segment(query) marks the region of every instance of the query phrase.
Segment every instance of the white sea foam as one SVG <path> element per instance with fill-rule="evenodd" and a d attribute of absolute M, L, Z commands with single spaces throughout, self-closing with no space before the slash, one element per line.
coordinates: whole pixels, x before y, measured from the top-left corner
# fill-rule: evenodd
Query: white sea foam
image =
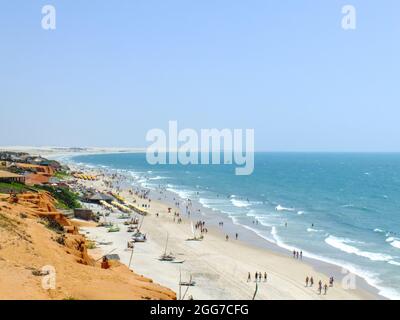
<path fill-rule="evenodd" d="M 228 217 L 230 217 L 233 223 L 233 224 L 237 225 L 241 225 L 238 221 L 237 217 L 235 216 L 231 215 Z"/>
<path fill-rule="evenodd" d="M 263 239 L 271 243 L 276 244 L 276 242 L 271 238 L 265 235 L 264 233 L 257 229 L 246 225 L 240 225 L 243 227 L 253 232 Z"/>
<path fill-rule="evenodd" d="M 316 233 L 323 232 L 323 230 L 320 230 L 311 228 L 307 228 L 307 232 L 312 232 Z"/>
<path fill-rule="evenodd" d="M 390 243 L 391 245 L 392 246 L 398 249 L 400 249 L 400 241 L 398 240 L 396 240 Z"/>
<path fill-rule="evenodd" d="M 374 232 L 380 233 L 384 233 L 385 231 L 381 229 L 377 228 L 373 230 L 375 231 Z"/>
<path fill-rule="evenodd" d="M 272 235 L 274 239 L 276 244 L 280 247 L 288 250 L 291 251 L 293 250 L 302 251 L 301 249 L 293 247 L 293 246 L 288 245 L 282 241 L 279 235 L 278 234 L 277 228 L 274 225 L 271 230 L 271 235 Z"/>
<path fill-rule="evenodd" d="M 228 212 L 226 212 L 218 208 L 220 206 L 227 202 L 225 201 L 227 200 L 215 199 L 199 198 L 198 201 L 202 206 L 213 211 L 217 211 L 224 212 L 228 214 L 230 213 Z"/>
<path fill-rule="evenodd" d="M 211 209 L 215 209 L 210 205 L 210 201 L 209 199 L 201 198 L 198 200 L 201 205 L 206 208 Z"/>
<path fill-rule="evenodd" d="M 354 208 L 355 207 L 354 204 L 345 204 L 347 205 L 343 205 L 340 207 L 345 208 Z"/>
<path fill-rule="evenodd" d="M 360 250 L 360 249 L 349 244 L 350 243 L 354 243 L 354 241 L 347 239 L 337 237 L 330 235 L 329 237 L 325 239 L 325 242 L 329 245 L 344 252 L 351 254 L 354 254 L 358 256 L 364 257 L 372 261 L 383 261 L 387 262 L 393 259 L 394 258 L 389 255 L 380 253 L 369 252 Z"/>
<path fill-rule="evenodd" d="M 193 192 L 189 190 L 178 189 L 175 187 L 169 184 L 168 183 L 166 190 L 176 194 L 181 198 L 185 200 L 192 198 Z"/>
<path fill-rule="evenodd" d="M 391 236 L 386 239 L 386 242 L 390 243 L 391 246 L 395 248 L 400 249 L 400 239 L 399 239 Z"/>
<path fill-rule="evenodd" d="M 162 180 L 167 179 L 167 177 L 159 176 L 155 176 L 157 177 L 152 177 L 148 179 L 150 180 Z"/>
<path fill-rule="evenodd" d="M 231 203 L 236 207 L 242 208 L 249 207 L 251 204 L 249 202 L 235 199 L 236 198 L 231 198 Z"/>
<path fill-rule="evenodd" d="M 314 254 L 293 246 L 288 245 L 281 240 L 279 236 L 275 227 L 273 227 L 270 233 L 274 236 L 274 241 L 278 246 L 291 251 L 295 250 L 298 251 L 303 251 L 303 256 L 306 257 L 324 262 L 341 267 L 358 276 L 364 279 L 370 285 L 378 289 L 380 295 L 386 298 L 396 300 L 400 299 L 400 294 L 397 290 L 390 288 L 385 287 L 381 285 L 382 282 L 379 278 L 378 274 L 361 268 L 350 263 L 334 259 L 326 258 L 326 257 Z M 388 261 L 388 263 L 395 265 L 398 262 L 391 260 Z"/>
<path fill-rule="evenodd" d="M 277 212 L 278 211 L 288 211 L 292 212 L 296 210 L 293 208 L 287 208 L 280 205 L 279 205 L 275 208 Z"/>
<path fill-rule="evenodd" d="M 298 211 L 297 213 L 298 215 L 302 215 L 306 212 L 302 211 Z"/>

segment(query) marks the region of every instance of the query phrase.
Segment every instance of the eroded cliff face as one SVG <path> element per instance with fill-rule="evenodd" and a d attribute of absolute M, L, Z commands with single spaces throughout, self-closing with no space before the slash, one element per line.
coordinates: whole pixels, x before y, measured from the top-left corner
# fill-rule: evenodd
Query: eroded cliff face
<path fill-rule="evenodd" d="M 91 258 L 87 251 L 85 237 L 79 234 L 74 224 L 57 211 L 54 205 L 54 200 L 48 193 L 28 193 L 15 196 L 0 195 L 0 299 L 77 299 L 81 300 L 92 299 L 148 299 L 165 300 L 176 299 L 176 294 L 170 290 L 154 283 L 150 280 L 132 272 L 124 265 L 117 263 L 113 263 L 111 268 L 106 270 L 100 268 L 100 263 Z M 61 227 L 67 232 L 56 232 Z"/>

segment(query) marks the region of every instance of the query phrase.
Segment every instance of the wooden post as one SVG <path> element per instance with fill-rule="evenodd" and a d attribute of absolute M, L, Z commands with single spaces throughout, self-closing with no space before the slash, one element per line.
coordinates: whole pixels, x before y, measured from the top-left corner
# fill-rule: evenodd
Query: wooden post
<path fill-rule="evenodd" d="M 135 245 L 134 244 L 132 250 L 131 254 L 128 268 L 130 269 L 133 256 L 133 252 L 134 252 Z"/>

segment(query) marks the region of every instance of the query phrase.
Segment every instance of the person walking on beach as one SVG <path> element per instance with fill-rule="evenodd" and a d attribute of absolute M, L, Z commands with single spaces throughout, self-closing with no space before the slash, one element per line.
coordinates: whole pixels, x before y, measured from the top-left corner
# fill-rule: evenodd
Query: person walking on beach
<path fill-rule="evenodd" d="M 319 282 L 318 291 L 321 296 L 322 293 L 322 281 L 320 280 Z"/>
<path fill-rule="evenodd" d="M 314 283 L 314 280 L 312 276 L 310 279 L 310 287 L 313 287 Z"/>
<path fill-rule="evenodd" d="M 249 271 L 248 276 L 248 282 L 251 282 L 251 274 Z"/>
<path fill-rule="evenodd" d="M 333 287 L 334 283 L 334 277 L 331 277 L 329 282 L 329 286 L 332 287 Z"/>
<path fill-rule="evenodd" d="M 326 283 L 324 286 L 324 295 L 327 295 L 328 286 Z"/>
<path fill-rule="evenodd" d="M 258 282 L 258 272 L 256 272 L 255 275 L 255 282 Z"/>
<path fill-rule="evenodd" d="M 296 258 L 296 251 L 294 249 L 293 254 L 293 258 Z"/>
<path fill-rule="evenodd" d="M 266 272 L 264 274 L 264 282 L 267 282 L 268 278 L 268 276 Z"/>
<path fill-rule="evenodd" d="M 238 236 L 239 236 L 237 232 L 236 234 L 236 240 L 238 240 Z"/>
<path fill-rule="evenodd" d="M 305 281 L 306 283 L 306 287 L 308 287 L 309 283 L 309 277 L 307 276 Z"/>
<path fill-rule="evenodd" d="M 301 250 L 300 255 L 300 260 L 304 259 L 303 258 L 303 252 Z"/>
<path fill-rule="evenodd" d="M 226 235 L 226 241 L 229 241 L 229 237 L 230 236 Z"/>

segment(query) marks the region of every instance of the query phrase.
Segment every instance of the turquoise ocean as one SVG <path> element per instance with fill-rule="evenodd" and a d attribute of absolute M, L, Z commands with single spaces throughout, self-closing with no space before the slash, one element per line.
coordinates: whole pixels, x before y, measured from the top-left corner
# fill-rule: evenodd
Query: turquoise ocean
<path fill-rule="evenodd" d="M 145 154 L 120 154 L 85 155 L 74 157 L 72 161 L 80 164 L 117 170 L 129 174 L 136 183 L 148 188 L 155 189 L 161 186 L 185 199 L 189 198 L 198 202 L 216 214 L 224 215 L 235 223 L 259 235 L 259 241 L 267 241 L 289 250 L 296 248 L 303 251 L 305 256 L 343 267 L 364 278 L 368 283 L 376 288 L 382 296 L 392 299 L 400 299 L 400 154 L 346 153 L 255 153 L 255 172 L 249 176 L 235 176 L 235 165 L 151 165 L 147 163 Z"/>

